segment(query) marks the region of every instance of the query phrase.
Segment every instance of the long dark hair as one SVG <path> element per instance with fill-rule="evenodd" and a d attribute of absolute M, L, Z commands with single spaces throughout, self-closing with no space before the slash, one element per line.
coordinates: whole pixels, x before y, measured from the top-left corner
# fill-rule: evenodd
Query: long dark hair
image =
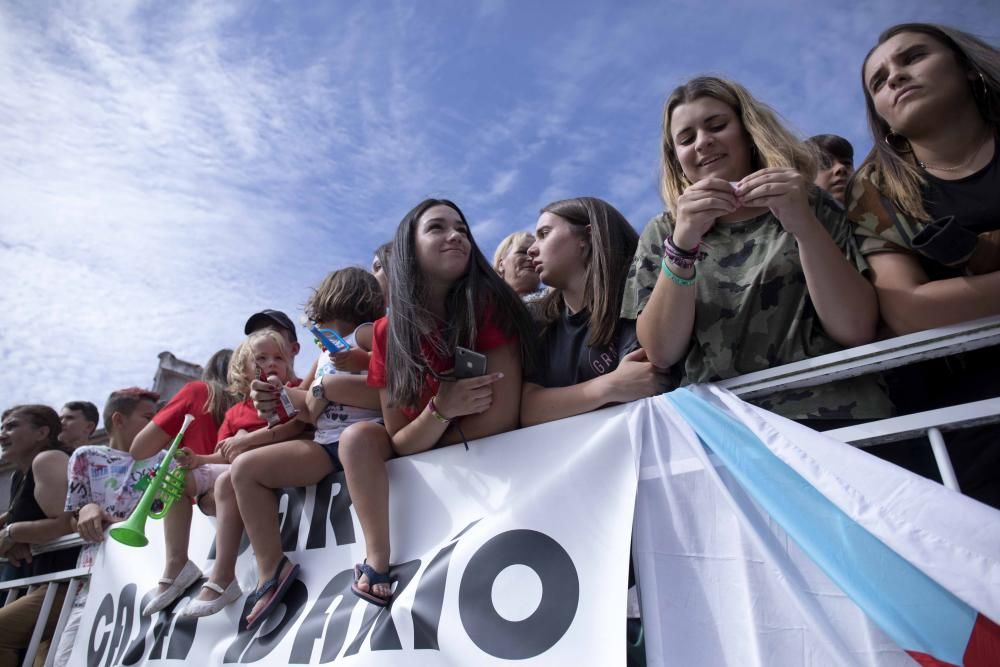
<path fill-rule="evenodd" d="M 969 84 L 980 115 L 996 134 L 1000 129 L 1000 51 L 984 41 L 966 32 L 948 26 L 923 23 L 906 23 L 893 26 L 884 31 L 862 62 L 861 79 L 869 125 L 874 141 L 873 146 L 854 178 L 866 177 L 874 181 L 878 186 L 903 213 L 916 220 L 928 222 L 929 216 L 923 203 L 921 190 L 927 181 L 917 166 L 908 142 L 903 137 L 902 146 L 898 140 L 886 141 L 892 132 L 887 122 L 878 115 L 865 79 L 865 68 L 874 50 L 890 39 L 902 33 L 917 33 L 929 36 L 949 48 L 962 70 L 977 72 L 977 76 Z"/>
<path fill-rule="evenodd" d="M 542 213 L 548 212 L 566 220 L 577 234 L 584 235 L 586 226 L 590 225 L 589 254 L 585 277 L 584 306 L 590 310 L 588 346 L 608 345 L 613 339 L 620 316 L 621 306 L 627 275 L 639 241 L 638 234 L 624 216 L 608 202 L 594 197 L 580 197 L 553 202 L 541 209 Z M 558 319 L 564 307 L 562 290 L 552 289 L 542 300 L 539 307 L 546 326 Z"/>
<path fill-rule="evenodd" d="M 396 229 L 388 274 L 391 307 L 388 312 L 388 344 L 386 352 L 386 370 L 390 405 L 413 406 L 419 403 L 426 375 L 433 372 L 424 355 L 422 346 L 427 345 L 443 358 L 452 358 L 456 345 L 472 349 L 485 313 L 490 308 L 492 321 L 508 336 L 517 336 L 520 342 L 522 363 L 530 368 L 532 362 L 533 326 L 524 304 L 516 294 L 496 273 L 478 247 L 463 213 L 452 201 L 441 199 L 426 199 L 406 214 Z M 470 246 L 470 261 L 465 275 L 456 281 L 446 295 L 444 320 L 438 318 L 426 306 L 427 288 L 416 258 L 415 239 L 419 219 L 429 208 L 441 205 L 453 209 L 467 227 Z"/>

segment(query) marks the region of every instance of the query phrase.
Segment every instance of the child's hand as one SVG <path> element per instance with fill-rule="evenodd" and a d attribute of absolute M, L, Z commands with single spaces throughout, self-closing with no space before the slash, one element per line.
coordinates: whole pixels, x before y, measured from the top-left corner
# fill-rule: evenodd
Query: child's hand
<path fill-rule="evenodd" d="M 77 522 L 77 530 L 80 536 L 84 541 L 92 543 L 101 542 L 104 540 L 104 513 L 101 507 L 96 503 L 89 503 L 80 510 Z"/>
<path fill-rule="evenodd" d="M 184 469 L 192 470 L 202 465 L 202 457 L 196 454 L 189 447 L 185 447 L 178 450 L 175 456 L 178 466 Z"/>
<path fill-rule="evenodd" d="M 217 447 L 217 451 L 223 455 L 229 463 L 233 463 L 239 455 L 251 449 L 246 443 L 246 439 L 237 434 L 220 442 Z"/>
<path fill-rule="evenodd" d="M 357 347 L 353 347 L 346 351 L 335 354 L 328 354 L 334 366 L 338 371 L 355 373 L 368 370 L 370 355 L 368 352 Z"/>
<path fill-rule="evenodd" d="M 276 412 L 276 407 L 279 400 L 280 386 L 276 386 L 264 380 L 253 380 L 251 383 L 250 397 L 260 417 L 266 421 L 272 415 Z"/>
<path fill-rule="evenodd" d="M 493 384 L 503 377 L 503 373 L 495 373 L 487 375 L 459 380 L 454 382 L 441 382 L 439 390 L 435 400 L 435 404 L 442 415 L 450 419 L 466 415 L 484 413 L 492 404 Z"/>

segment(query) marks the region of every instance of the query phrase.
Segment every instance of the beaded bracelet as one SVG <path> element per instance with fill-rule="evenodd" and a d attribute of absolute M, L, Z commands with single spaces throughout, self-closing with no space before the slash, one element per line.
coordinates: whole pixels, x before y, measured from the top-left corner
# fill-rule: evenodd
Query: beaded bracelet
<path fill-rule="evenodd" d="M 676 246 L 672 240 L 672 236 L 667 236 L 663 243 L 663 256 L 676 266 L 686 269 L 693 267 L 695 263 L 700 257 L 698 251 L 700 244 L 692 250 L 684 250 Z"/>
<path fill-rule="evenodd" d="M 671 254 L 676 254 L 685 257 L 693 259 L 698 257 L 698 252 L 700 247 L 700 243 L 690 250 L 685 250 L 673 243 L 672 234 L 666 237 L 664 241 L 664 250 L 672 250 Z"/>
<path fill-rule="evenodd" d="M 443 415 L 437 408 L 435 401 L 435 397 L 431 397 L 427 405 L 430 412 L 439 422 L 444 423 L 448 423 L 452 420 Z"/>
<path fill-rule="evenodd" d="M 678 276 L 671 271 L 667 264 L 665 259 L 661 261 L 661 267 L 663 271 L 671 281 L 681 286 L 691 286 L 695 281 L 696 274 L 689 279 Z"/>

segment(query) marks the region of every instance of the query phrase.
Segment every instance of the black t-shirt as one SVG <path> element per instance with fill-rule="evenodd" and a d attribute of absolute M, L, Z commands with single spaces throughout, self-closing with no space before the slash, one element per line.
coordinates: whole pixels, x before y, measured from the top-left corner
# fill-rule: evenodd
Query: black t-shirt
<path fill-rule="evenodd" d="M 34 496 L 35 486 L 33 471 L 29 469 L 27 473 L 18 479 L 16 484 L 11 493 L 11 506 L 9 510 L 9 523 L 38 520 L 48 517 L 38 504 Z M 69 569 L 75 569 L 79 552 L 79 547 L 44 553 L 35 556 L 30 564 L 23 565 L 17 572 L 20 577 L 38 576 Z"/>
<path fill-rule="evenodd" d="M 931 174 L 926 174 L 927 184 L 923 191 L 923 200 L 928 213 L 933 220 L 952 215 L 962 227 L 976 234 L 1000 229 L 1000 149 L 1000 142 L 994 146 L 993 158 L 985 167 L 973 174 L 957 180 L 943 180 Z"/>
<path fill-rule="evenodd" d="M 621 358 L 639 347 L 636 335 L 634 320 L 620 319 L 611 344 L 592 347 L 588 345 L 590 312 L 586 309 L 571 315 L 564 308 L 560 317 L 544 330 L 539 345 L 539 362 L 535 371 L 525 380 L 546 387 L 563 387 L 578 384 L 615 370 Z"/>
<path fill-rule="evenodd" d="M 978 172 L 957 180 L 944 180 L 929 173 L 925 174 L 927 183 L 922 192 L 924 205 L 932 221 L 928 229 L 918 236 L 936 237 L 930 244 L 966 245 L 973 246 L 979 234 L 1000 229 L 1000 141 L 996 142 L 992 160 Z M 921 263 L 930 280 L 938 280 L 964 275 L 964 265 L 947 266 L 921 254 Z"/>

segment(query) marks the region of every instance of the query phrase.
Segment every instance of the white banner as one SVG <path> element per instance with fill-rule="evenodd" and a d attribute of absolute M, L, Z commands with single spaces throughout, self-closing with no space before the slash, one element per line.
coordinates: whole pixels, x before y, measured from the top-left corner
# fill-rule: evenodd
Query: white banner
<path fill-rule="evenodd" d="M 391 609 L 380 610 L 351 594 L 352 566 L 363 559 L 361 532 L 340 474 L 315 487 L 287 490 L 280 501 L 284 547 L 302 568 L 284 603 L 262 627 L 253 632 L 240 631 L 246 598 L 216 615 L 200 619 L 178 619 L 175 612 L 198 592 L 199 581 L 172 607 L 147 619 L 138 615 L 162 573 L 163 558 L 161 522 L 146 522 L 150 545 L 138 550 L 108 540 L 92 571 L 91 587 L 70 664 L 87 666 L 252 663 L 260 665 L 316 664 L 373 665 L 507 665 L 514 659 L 525 665 L 624 665 L 627 567 L 637 476 L 627 405 L 469 443 L 470 450 L 455 446 L 389 462 L 394 573 L 399 582 Z M 210 570 L 214 524 L 196 511 L 190 553 L 206 573 Z M 244 594 L 252 591 L 257 579 L 250 549 L 241 553 L 236 570 Z"/>
<path fill-rule="evenodd" d="M 634 539 L 634 555 L 641 594 L 647 658 L 650 667 L 677 665 L 761 667 L 830 665 L 883 667 L 922 664 L 998 665 L 1000 638 L 995 621 L 1000 619 L 1000 512 L 868 454 L 748 404 L 719 388 L 695 387 L 645 401 L 631 415 L 634 441 L 642 444 Z"/>

